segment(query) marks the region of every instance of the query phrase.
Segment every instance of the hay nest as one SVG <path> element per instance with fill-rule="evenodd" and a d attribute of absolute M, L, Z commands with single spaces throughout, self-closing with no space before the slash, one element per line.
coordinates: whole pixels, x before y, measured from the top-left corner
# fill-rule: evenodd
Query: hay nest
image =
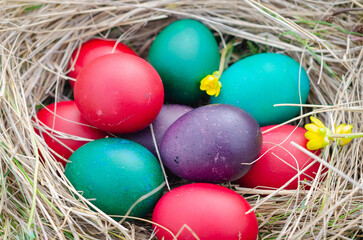
<path fill-rule="evenodd" d="M 0 238 L 7 239 L 154 239 L 149 217 L 133 222 L 118 223 L 103 213 L 89 210 L 85 199 L 75 200 L 74 191 L 62 173 L 62 166 L 55 161 L 45 143 L 34 131 L 36 124 L 32 119 L 40 106 L 56 101 L 72 99 L 72 92 L 67 81 L 67 65 L 72 51 L 83 42 L 95 36 L 115 38 L 133 47 L 139 55 L 145 57 L 151 42 L 159 31 L 176 18 L 192 18 L 203 22 L 213 30 L 222 50 L 226 42 L 234 41 L 235 51 L 230 59 L 230 64 L 245 56 L 263 51 L 283 53 L 296 59 L 308 72 L 312 89 L 307 104 L 302 106 L 302 114 L 294 120 L 294 124 L 305 124 L 308 115 L 317 114 L 331 128 L 342 122 L 354 125 L 354 132 L 362 132 L 363 61 L 362 4 L 355 0 L 335 1 L 262 0 L 224 1 L 219 0 L 181 1 L 166 0 L 150 1 L 143 0 L 103 1 L 92 0 L 82 1 L 62 1 L 45 0 L 41 1 L 1 1 L 0 30 L 1 83 L 0 88 L 1 121 L 0 200 Z M 329 158 L 332 167 L 322 183 L 311 181 L 312 189 L 303 191 L 244 189 L 229 185 L 233 189 L 245 197 L 256 211 L 259 223 L 259 239 L 363 239 L 362 222 L 363 199 L 362 194 L 362 139 L 356 139 L 344 147 L 332 144 L 330 148 L 325 148 L 321 157 Z M 46 160 L 43 165 L 39 160 L 39 152 Z"/>

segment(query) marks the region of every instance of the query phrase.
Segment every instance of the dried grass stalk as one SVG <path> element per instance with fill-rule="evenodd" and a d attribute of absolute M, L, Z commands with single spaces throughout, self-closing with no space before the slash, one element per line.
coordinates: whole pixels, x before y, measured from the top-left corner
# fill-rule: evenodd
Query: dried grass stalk
<path fill-rule="evenodd" d="M 154 239 L 148 220 L 119 224 L 103 213 L 90 211 L 84 200 L 78 201 L 74 198 L 75 194 L 63 174 L 61 166 L 55 162 L 43 140 L 32 130 L 36 124 L 32 119 L 35 115 L 38 107 L 49 102 L 70 99 L 71 92 L 67 84 L 67 64 L 72 51 L 83 42 L 97 35 L 103 37 L 113 37 L 132 46 L 140 56 L 145 57 L 149 46 L 158 31 L 177 18 L 192 18 L 202 21 L 215 31 L 221 47 L 234 38 L 237 52 L 233 54 L 230 63 L 236 61 L 243 55 L 259 52 L 263 50 L 287 54 L 297 60 L 307 69 L 312 87 L 308 103 L 294 123 L 302 125 L 308 115 L 318 114 L 330 128 L 342 122 L 354 124 L 354 131 L 363 132 L 362 118 L 363 66 L 362 2 L 355 0 L 329 1 L 269 0 L 235 0 L 227 1 L 215 0 L 147 1 L 143 0 L 103 1 L 90 0 L 82 1 L 65 0 L 21 1 L 0 1 L 0 42 L 1 72 L 0 95 L 1 118 L 0 205 L 0 238 L 7 239 Z M 362 191 L 355 187 L 337 172 L 331 170 L 323 183 L 312 182 L 312 189 L 307 191 L 267 190 L 257 190 L 230 187 L 246 197 L 257 213 L 261 239 L 362 239 L 363 202 Z M 330 157 L 330 164 L 358 183 L 362 185 L 362 140 L 356 139 L 345 147 L 334 146 L 324 151 L 324 155 Z M 47 159 L 43 165 L 39 160 L 39 153 Z"/>

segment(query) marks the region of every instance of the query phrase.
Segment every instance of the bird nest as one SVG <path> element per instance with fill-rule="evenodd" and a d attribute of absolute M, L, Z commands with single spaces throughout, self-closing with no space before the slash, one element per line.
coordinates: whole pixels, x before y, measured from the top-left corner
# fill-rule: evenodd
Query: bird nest
<path fill-rule="evenodd" d="M 0 19 L 0 54 L 1 64 L 0 103 L 1 111 L 0 210 L 0 237 L 4 239 L 157 239 L 153 234 L 150 215 L 130 222 L 117 222 L 102 212 L 90 210 L 86 199 L 74 197 L 75 191 L 66 179 L 62 165 L 56 161 L 42 138 L 35 133 L 36 123 L 34 119 L 39 108 L 49 103 L 72 99 L 73 92 L 68 83 L 67 66 L 72 53 L 82 43 L 96 36 L 102 38 L 113 38 L 132 47 L 138 55 L 145 58 L 155 35 L 171 22 L 183 18 L 195 19 L 204 23 L 213 31 L 221 49 L 233 41 L 234 50 L 229 60 L 229 65 L 246 56 L 262 52 L 282 53 L 295 59 L 306 69 L 310 80 L 311 90 L 307 104 L 298 105 L 302 108 L 301 114 L 288 123 L 303 126 L 310 115 L 317 115 L 330 129 L 341 123 L 353 124 L 353 132 L 363 132 L 363 105 L 363 59 L 362 4 L 355 0 L 337 1 L 259 0 L 228 1 L 202 0 L 196 1 L 186 0 L 176 1 L 172 0 L 74 1 L 44 1 L 2 1 Z M 310 190 L 262 190 L 242 188 L 232 184 L 225 185 L 243 196 L 255 210 L 259 226 L 259 239 L 363 239 L 363 208 L 362 185 L 363 168 L 362 139 L 355 139 L 346 146 L 340 146 L 334 143 L 323 149 L 319 159 L 329 159 L 329 170 L 322 181 L 312 181 Z M 178 181 L 170 184 L 174 187 L 183 183 Z M 42 163 L 39 156 L 45 159 Z"/>

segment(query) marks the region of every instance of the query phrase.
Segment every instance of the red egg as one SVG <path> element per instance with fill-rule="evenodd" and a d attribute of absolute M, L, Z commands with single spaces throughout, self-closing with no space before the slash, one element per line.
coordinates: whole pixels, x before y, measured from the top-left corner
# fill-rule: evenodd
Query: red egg
<path fill-rule="evenodd" d="M 155 224 L 153 225 L 158 239 L 170 240 L 174 239 L 172 234 L 163 228 L 165 228 L 172 232 L 179 240 L 192 240 L 196 239 L 205 240 L 236 240 L 240 239 L 247 240 L 257 240 L 258 226 L 256 217 L 254 212 L 246 214 L 251 208 L 247 201 L 241 196 L 228 188 L 213 184 L 205 183 L 195 183 L 182 186 L 172 190 L 163 196 L 159 201 L 154 209 L 152 220 Z M 198 238 L 192 235 L 195 234 Z"/>
<path fill-rule="evenodd" d="M 106 137 L 106 133 L 92 126 L 82 118 L 80 113 L 74 101 L 65 101 L 63 102 L 53 103 L 40 110 L 37 114 L 37 122 L 38 120 L 41 127 L 40 133 L 38 129 L 36 132 L 42 136 L 49 147 L 56 152 L 59 156 L 55 155 L 55 158 L 64 165 L 67 163 L 62 158 L 68 159 L 74 151 L 91 140 L 99 139 Z M 90 140 L 78 140 L 68 139 L 72 137 L 80 137 Z M 64 133 L 64 138 L 60 135 Z"/>
<path fill-rule="evenodd" d="M 71 70 L 68 74 L 69 77 L 76 79 L 80 71 L 87 65 L 92 61 L 99 57 L 109 54 L 118 53 L 126 53 L 136 55 L 136 54 L 132 49 L 125 45 L 114 40 L 106 39 L 92 39 L 81 45 L 81 47 L 76 49 L 75 50 L 72 55 L 69 64 L 68 69 Z M 74 87 L 75 81 L 70 81 L 71 86 Z"/>
<path fill-rule="evenodd" d="M 75 101 L 83 117 L 93 125 L 105 131 L 115 133 L 132 133 L 143 129 L 149 125 L 157 116 L 162 106 L 164 98 L 164 92 L 162 82 L 156 70 L 147 62 L 141 58 L 130 54 L 120 53 L 115 54 L 111 54 L 100 57 L 88 64 L 79 74 L 74 89 L 74 95 Z"/>
<path fill-rule="evenodd" d="M 297 175 L 298 171 L 302 170 L 314 160 L 293 146 L 290 142 L 293 141 L 301 146 L 305 148 L 308 141 L 304 135 L 306 130 L 300 127 L 289 125 L 283 125 L 275 129 L 268 131 L 267 130 L 275 126 L 270 126 L 262 127 L 261 130 L 263 133 L 263 140 L 262 151 L 259 159 L 248 173 L 237 181 L 241 186 L 251 188 L 272 189 L 279 188 L 282 186 L 292 178 Z M 315 163 L 302 174 L 285 187 L 285 189 L 297 189 L 299 185 L 299 181 L 307 180 L 312 181 L 315 177 L 321 164 Z"/>

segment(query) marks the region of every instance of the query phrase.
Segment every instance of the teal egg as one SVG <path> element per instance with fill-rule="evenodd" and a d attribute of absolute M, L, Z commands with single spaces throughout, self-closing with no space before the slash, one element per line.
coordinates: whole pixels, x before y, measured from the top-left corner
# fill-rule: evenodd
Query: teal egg
<path fill-rule="evenodd" d="M 256 119 L 260 126 L 263 126 L 282 123 L 296 116 L 300 112 L 300 107 L 288 106 L 278 107 L 274 107 L 274 104 L 299 104 L 301 99 L 301 103 L 306 103 L 308 97 L 310 85 L 306 71 L 301 67 L 299 63 L 290 57 L 285 55 L 273 53 L 262 53 L 248 57 L 237 62 L 230 66 L 222 75 L 220 79 L 222 86 L 219 97 L 211 97 L 211 103 L 219 103 L 235 105 L 247 111 Z"/>
<path fill-rule="evenodd" d="M 158 72 L 163 82 L 166 100 L 173 103 L 188 104 L 195 103 L 207 94 L 199 89 L 201 80 L 206 76 L 218 70 L 219 67 L 220 57 L 218 45 L 211 31 L 204 25 L 197 21 L 189 19 L 185 19 L 174 22 L 161 31 L 153 42 L 148 55 L 148 59 L 151 64 Z"/>
<path fill-rule="evenodd" d="M 132 141 L 123 139 L 113 138 L 104 138 L 87 143 L 75 151 L 68 160 L 72 161 L 66 165 L 65 174 L 77 191 L 83 192 L 83 196 L 87 199 L 91 199 L 92 203 L 108 215 L 125 215 L 134 202 L 144 195 L 149 193 L 161 185 L 164 181 L 161 168 L 157 160 L 152 153 L 142 146 Z M 141 217 L 152 211 L 154 206 L 163 193 L 162 187 L 161 189 L 135 206 L 131 212 L 130 216 L 134 216 Z"/>

